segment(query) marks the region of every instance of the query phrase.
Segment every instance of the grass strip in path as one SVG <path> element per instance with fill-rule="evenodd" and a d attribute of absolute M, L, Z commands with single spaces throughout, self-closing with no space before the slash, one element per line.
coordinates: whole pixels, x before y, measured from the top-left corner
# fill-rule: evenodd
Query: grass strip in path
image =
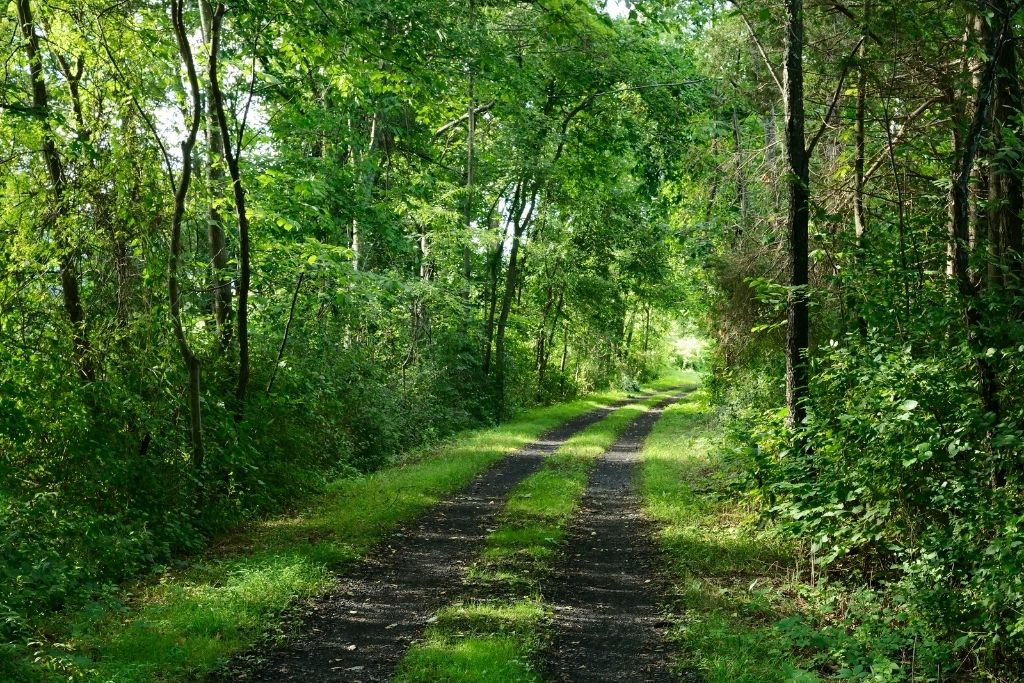
<path fill-rule="evenodd" d="M 582 503 L 569 531 L 565 552 L 543 594 L 553 609 L 552 639 L 545 656 L 545 670 L 550 680 L 586 683 L 602 681 L 670 681 L 661 612 L 666 590 L 660 559 L 653 538 L 654 527 L 643 513 L 635 484 L 640 449 L 666 407 L 683 397 L 680 393 L 658 404 L 631 424 L 599 461 L 587 487 Z"/>
<path fill-rule="evenodd" d="M 435 681 L 539 681 L 537 655 L 543 648 L 550 615 L 541 598 L 541 584 L 549 576 L 567 527 L 578 506 L 594 463 L 629 425 L 653 405 L 665 399 L 664 394 L 620 410 L 571 439 L 536 472 L 515 488 L 499 520 L 499 526 L 487 537 L 486 548 L 470 572 L 469 594 L 438 612 L 421 641 L 412 647 L 401 663 L 395 680 L 405 683 Z"/>
<path fill-rule="evenodd" d="M 289 604 L 311 598 L 333 585 L 336 573 L 345 571 L 393 529 L 417 517 L 469 482 L 481 471 L 560 424 L 623 398 L 621 393 L 611 392 L 564 404 L 531 411 L 512 422 L 490 429 L 464 434 L 408 458 L 402 463 L 372 474 L 337 481 L 296 514 L 267 521 L 235 534 L 185 569 L 169 571 L 131 588 L 120 603 L 95 604 L 79 613 L 56 618 L 25 659 L 33 661 L 25 679 L 78 679 L 122 683 L 195 680 L 222 665 L 228 657 L 259 641 Z"/>
<path fill-rule="evenodd" d="M 492 519 L 499 513 L 510 490 L 537 468 L 572 435 L 599 421 L 630 400 L 623 400 L 575 417 L 544 434 L 541 438 L 505 457 L 466 487 L 415 522 L 398 530 L 307 611 L 298 634 L 268 651 L 256 650 L 235 663 L 233 678 L 249 681 L 334 680 L 388 681 L 409 643 L 423 631 L 428 618 L 460 589 L 466 567 L 481 548 Z"/>
<path fill-rule="evenodd" d="M 666 410 L 642 449 L 641 489 L 647 514 L 662 527 L 656 538 L 664 549 L 674 587 L 676 616 L 669 636 L 680 652 L 675 671 L 682 680 L 706 683 L 764 683 L 818 680 L 797 667 L 790 652 L 774 625 L 799 607 L 800 599 L 792 572 L 786 570 L 794 564 L 791 550 L 774 535 L 756 527 L 752 510 L 733 499 L 721 474 L 723 470 L 721 440 L 714 420 L 699 391 Z"/>

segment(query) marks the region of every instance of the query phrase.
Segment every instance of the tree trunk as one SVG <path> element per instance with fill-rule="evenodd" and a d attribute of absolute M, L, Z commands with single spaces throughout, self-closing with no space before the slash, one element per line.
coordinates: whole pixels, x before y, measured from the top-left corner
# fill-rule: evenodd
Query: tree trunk
<path fill-rule="evenodd" d="M 734 105 L 732 112 L 732 120 L 734 151 L 736 158 L 736 186 L 737 202 L 740 212 L 740 219 L 734 235 L 736 240 L 746 231 L 748 223 L 748 191 L 745 173 L 745 162 L 743 155 L 742 139 L 737 110 Z"/>
<path fill-rule="evenodd" d="M 520 240 L 520 233 L 517 225 L 513 230 L 512 244 L 509 257 L 509 263 L 506 271 L 505 286 L 495 336 L 495 347 L 496 405 L 498 418 L 503 419 L 505 415 L 505 333 L 517 279 L 517 262 Z"/>
<path fill-rule="evenodd" d="M 1008 34 L 1004 36 L 1004 43 L 999 50 L 996 64 L 993 97 L 993 139 L 996 153 L 990 162 L 989 192 L 992 200 L 993 214 L 990 220 L 990 244 L 993 268 L 1001 276 L 1005 267 L 1009 283 L 1015 288 L 1020 287 L 1022 240 L 1022 212 L 1024 208 L 1024 198 L 1017 160 L 999 152 L 1009 147 L 1019 154 L 1022 132 L 1017 114 L 1023 105 L 1012 20 L 1008 0 L 995 0 L 991 6 L 995 13 L 996 25 L 989 30 L 998 31 L 1001 23 L 1009 23 Z"/>
<path fill-rule="evenodd" d="M 91 381 L 95 378 L 95 372 L 77 274 L 77 259 L 75 251 L 67 237 L 63 220 L 67 213 L 64 171 L 50 122 L 48 91 L 43 72 L 43 65 L 30 0 L 17 0 L 18 17 L 24 39 L 23 45 L 29 68 L 32 92 L 32 105 L 41 118 L 43 131 L 41 146 L 42 154 L 50 184 L 52 207 L 47 222 L 54 227 L 55 239 L 59 254 L 59 271 L 64 309 L 72 328 L 72 340 L 74 359 L 80 380 Z"/>
<path fill-rule="evenodd" d="M 226 349 L 230 344 L 232 333 L 230 322 L 232 299 L 231 283 L 228 274 L 228 254 L 223 219 L 216 203 L 223 198 L 224 184 L 225 141 L 220 127 L 215 100 L 212 89 L 206 103 L 207 169 L 208 191 L 210 195 L 210 204 L 208 213 L 207 230 L 212 297 L 212 313 L 222 348 Z M 214 8 L 209 0 L 200 0 L 200 10 L 204 36 L 208 47 L 212 51 L 212 38 L 214 18 Z"/>
<path fill-rule="evenodd" d="M 369 137 L 367 150 L 363 156 L 362 161 L 365 165 L 375 163 L 374 156 L 379 146 L 380 134 L 381 114 L 375 110 L 371 115 Z M 359 182 L 361 199 L 361 208 L 369 207 L 372 202 L 378 174 L 375 167 L 368 170 L 363 170 L 358 174 L 360 178 Z M 358 218 L 354 216 L 352 222 L 350 246 L 352 250 L 352 268 L 358 272 L 363 266 L 363 239 Z M 351 154 L 353 163 L 358 163 L 358 157 L 357 150 L 352 150 Z"/>
<path fill-rule="evenodd" d="M 649 339 L 651 316 L 651 311 L 650 304 L 646 304 L 646 309 L 643 347 L 643 351 L 646 362 L 646 357 L 649 347 Z"/>
<path fill-rule="evenodd" d="M 249 221 L 246 206 L 246 199 L 236 151 L 232 147 L 219 81 L 218 66 L 219 47 L 223 17 L 226 10 L 224 3 L 218 3 L 211 22 L 209 68 L 210 93 L 223 142 L 223 152 L 231 180 L 239 237 L 239 263 L 237 333 L 239 346 L 239 364 L 235 395 L 235 419 L 240 422 L 244 417 L 250 374 L 248 327 L 248 301 L 251 279 Z M 239 139 L 237 150 L 242 145 Z"/>
<path fill-rule="evenodd" d="M 469 243 L 472 226 L 472 219 L 474 207 L 474 160 L 476 129 L 476 110 L 474 66 L 471 61 L 468 65 L 468 82 L 469 100 L 467 112 L 467 125 L 466 184 L 466 193 L 464 219 L 464 223 L 466 231 L 465 240 L 462 252 L 462 268 L 463 284 L 462 297 L 466 305 L 464 320 L 468 317 L 469 307 L 469 301 L 471 294 L 471 269 L 472 263 Z M 469 18 L 471 30 L 475 24 L 475 7 L 474 0 L 469 0 Z"/>
<path fill-rule="evenodd" d="M 495 347 L 497 412 L 499 419 L 505 418 L 505 371 L 506 367 L 505 346 L 505 336 L 507 323 L 513 300 L 516 295 L 518 268 L 518 257 L 522 235 L 530 224 L 536 205 L 539 188 L 539 181 L 533 182 L 529 200 L 525 199 L 527 193 L 525 179 L 519 183 L 511 209 L 513 235 L 500 312 L 497 325 Z M 530 207 L 523 216 L 526 206 Z"/>
<path fill-rule="evenodd" d="M 542 318 L 537 330 L 536 357 L 538 381 L 538 398 L 542 397 L 542 389 L 555 335 L 560 318 L 564 301 L 564 289 L 559 289 L 557 301 L 554 306 L 554 311 L 550 326 L 550 333 L 548 329 L 548 319 L 551 312 L 552 305 L 555 301 L 553 287 L 549 285 L 542 314 Z"/>
<path fill-rule="evenodd" d="M 866 125 L 866 111 L 867 69 L 866 60 L 867 41 L 863 40 L 858 53 L 858 71 L 856 89 L 855 154 L 854 168 L 855 174 L 854 205 L 853 203 L 857 260 L 859 260 L 864 250 L 864 243 L 866 238 L 867 222 L 864 191 L 865 187 L 865 165 L 866 147 L 865 143 Z M 863 24 L 866 33 L 870 10 L 870 3 L 865 1 Z"/>
<path fill-rule="evenodd" d="M 559 295 L 554 314 L 549 335 L 545 346 L 546 352 L 544 360 L 545 368 L 549 362 L 550 356 L 554 346 L 554 340 L 557 330 L 558 324 L 561 320 L 564 304 L 564 284 L 559 291 Z"/>
<path fill-rule="evenodd" d="M 545 294 L 545 302 L 541 312 L 541 319 L 536 329 L 535 352 L 535 365 L 538 375 L 538 390 L 543 381 L 545 350 L 545 346 L 547 338 L 547 322 L 554 302 L 553 289 L 549 284 Z"/>
<path fill-rule="evenodd" d="M 195 469 L 201 469 L 204 461 L 204 452 L 200 396 L 201 371 L 199 361 L 192 350 L 185 335 L 181 318 L 181 294 L 178 274 L 182 245 L 182 226 L 193 168 L 190 162 L 202 116 L 201 99 L 195 65 L 184 21 L 181 0 L 171 0 L 171 16 L 179 53 L 186 69 L 191 98 L 191 119 L 186 139 L 181 144 L 183 164 L 174 192 L 174 205 L 172 217 L 168 273 L 168 288 L 170 312 L 175 338 L 188 374 L 188 397 L 190 416 L 190 431 L 192 450 L 192 464 Z"/>
<path fill-rule="evenodd" d="M 789 207 L 788 214 L 788 269 L 789 273 L 788 320 L 786 351 L 786 395 L 789 425 L 797 429 L 805 417 L 809 380 L 807 358 L 809 343 L 808 278 L 809 172 L 809 167 L 804 130 L 805 119 L 803 93 L 803 51 L 804 29 L 803 0 L 785 0 L 787 18 L 783 83 L 786 157 L 788 174 Z"/>
<path fill-rule="evenodd" d="M 1010 21 L 1009 17 L 1000 17 L 1003 25 L 993 27 L 986 42 L 986 62 L 980 76 L 971 120 L 965 135 L 958 137 L 951 195 L 951 229 L 953 256 L 953 273 L 964 308 L 968 344 L 973 354 L 981 401 L 986 410 L 999 419 L 998 384 L 994 369 L 985 352 L 988 345 L 984 337 L 981 312 L 978 306 L 978 292 L 969 270 L 970 230 L 970 182 L 984 129 L 992 110 L 994 83 L 1002 51 L 1009 48 L 1006 38 Z"/>
<path fill-rule="evenodd" d="M 853 204 L 855 239 L 853 263 L 858 269 L 864 266 L 868 226 L 867 219 L 865 194 L 866 176 L 865 172 L 866 154 L 866 137 L 867 67 L 866 63 L 867 41 L 862 39 L 858 54 L 856 93 L 854 181 L 854 200 Z M 858 329 L 862 337 L 867 335 L 867 324 L 855 295 L 848 294 L 846 300 L 849 307 L 853 312 Z M 866 37 L 870 12 L 870 2 L 866 1 L 864 6 L 863 27 L 862 35 Z"/>
<path fill-rule="evenodd" d="M 639 301 L 637 306 L 630 308 L 628 318 L 625 322 L 624 329 L 623 342 L 619 356 L 620 360 L 628 362 L 630 354 L 630 350 L 637 311 L 639 307 Z"/>
<path fill-rule="evenodd" d="M 490 276 L 487 320 L 485 327 L 485 343 L 482 369 L 485 376 L 490 373 L 497 300 L 497 285 L 504 242 L 503 238 L 497 244 L 491 259 L 489 271 Z"/>

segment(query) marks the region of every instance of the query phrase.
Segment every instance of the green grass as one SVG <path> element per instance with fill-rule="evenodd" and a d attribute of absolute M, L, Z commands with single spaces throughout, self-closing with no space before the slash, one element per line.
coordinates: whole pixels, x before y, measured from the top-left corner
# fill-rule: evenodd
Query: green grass
<path fill-rule="evenodd" d="M 800 671 L 793 653 L 774 625 L 801 607 L 792 549 L 769 532 L 756 527 L 753 511 L 733 497 L 724 478 L 720 435 L 699 391 L 666 410 L 644 447 L 641 486 L 647 513 L 661 525 L 659 539 L 671 564 L 679 614 L 670 636 L 678 649 L 677 669 L 697 671 L 705 683 L 760 683 L 819 680 L 810 674 Z"/>
<path fill-rule="evenodd" d="M 297 514 L 263 522 L 223 540 L 184 570 L 167 572 L 130 589 L 118 603 L 94 605 L 78 613 L 52 621 L 31 654 L 21 654 L 22 659 L 36 659 L 34 669 L 40 679 L 75 676 L 94 681 L 135 682 L 192 680 L 222 665 L 233 654 L 257 640 L 277 623 L 280 612 L 292 602 L 310 598 L 328 586 L 332 576 L 366 553 L 383 534 L 418 515 L 464 485 L 488 465 L 564 421 L 623 396 L 614 392 L 529 412 L 501 427 L 464 434 L 436 447 L 416 453 L 398 465 L 373 474 L 337 481 Z"/>
<path fill-rule="evenodd" d="M 425 683 L 439 681 L 531 682 L 540 680 L 535 663 L 548 635 L 549 615 L 539 592 L 561 547 L 568 525 L 580 504 L 591 469 L 599 456 L 611 446 L 628 425 L 666 395 L 660 394 L 637 404 L 622 408 L 570 439 L 533 474 L 515 487 L 500 517 L 498 528 L 489 535 L 483 552 L 468 574 L 471 581 L 495 589 L 500 594 L 514 593 L 515 597 L 489 602 L 457 603 L 440 611 L 422 640 L 411 648 L 400 664 L 396 678 L 400 683 Z M 696 381 L 694 375 L 674 376 L 657 385 L 662 389 Z"/>
<path fill-rule="evenodd" d="M 533 665 L 532 655 L 540 646 L 539 635 L 547 616 L 541 603 L 536 600 L 524 599 L 502 604 L 484 603 L 456 604 L 442 609 L 436 616 L 437 621 L 429 626 L 422 641 L 413 647 L 402 662 L 395 678 L 396 683 L 421 683 L 447 681 L 502 683 L 540 681 Z"/>

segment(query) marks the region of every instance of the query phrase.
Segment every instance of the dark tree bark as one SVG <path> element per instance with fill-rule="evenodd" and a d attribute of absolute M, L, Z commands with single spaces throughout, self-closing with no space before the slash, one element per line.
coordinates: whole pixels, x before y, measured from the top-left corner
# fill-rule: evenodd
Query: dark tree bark
<path fill-rule="evenodd" d="M 557 330 L 558 325 L 561 321 L 561 318 L 564 307 L 564 282 L 559 291 L 559 295 L 547 340 L 545 347 L 545 351 L 544 364 L 546 368 L 550 361 L 550 356 L 554 347 L 554 340 Z"/>
<path fill-rule="evenodd" d="M 495 336 L 495 386 L 497 401 L 497 412 L 499 419 L 505 418 L 505 375 L 506 365 L 505 344 L 506 328 L 513 300 L 515 298 L 518 279 L 518 257 L 522 235 L 531 222 L 536 205 L 539 191 L 539 181 L 534 181 L 530 190 L 526 188 L 527 181 L 523 180 L 518 184 L 516 194 L 511 207 L 511 217 L 513 228 L 512 242 L 501 305 Z"/>
<path fill-rule="evenodd" d="M 228 275 L 228 253 L 223 219 L 216 203 L 222 198 L 224 189 L 225 139 L 221 131 L 216 104 L 212 89 L 206 103 L 206 134 L 208 143 L 207 158 L 207 177 L 210 205 L 208 214 L 207 231 L 212 297 L 212 311 L 215 324 L 222 347 L 226 349 L 231 344 L 232 328 L 230 322 L 232 302 L 231 284 Z M 201 17 L 205 39 L 212 55 L 215 11 L 210 0 L 200 0 Z"/>
<path fill-rule="evenodd" d="M 990 162 L 989 190 L 994 214 L 990 217 L 989 238 L 993 264 L 1000 275 L 1005 267 L 1011 287 L 1019 287 L 1022 267 L 1022 212 L 1024 208 L 1024 197 L 1017 159 L 1000 153 L 1005 147 L 1019 144 L 1022 134 L 1018 114 L 1022 106 L 1022 95 L 1017 60 L 1011 3 L 1006 0 L 994 0 L 991 4 L 996 24 L 990 31 L 1000 31 L 1001 25 L 1009 25 L 1004 33 L 996 56 L 992 107 L 994 155 Z"/>
<path fill-rule="evenodd" d="M 804 16 L 802 0 L 786 0 L 785 4 L 787 17 L 783 77 L 786 158 L 788 174 L 789 207 L 788 216 L 788 265 L 790 289 L 788 299 L 788 323 L 786 347 L 786 395 L 789 425 L 798 427 L 805 417 L 809 380 L 807 357 L 809 344 L 808 275 L 809 175 L 808 151 L 805 140 L 805 118 L 803 92 L 803 62 Z"/>
<path fill-rule="evenodd" d="M 855 183 L 853 204 L 857 258 L 859 259 L 864 249 L 867 229 L 867 220 L 864 190 L 865 186 L 866 129 L 867 73 L 866 56 L 867 44 L 863 41 L 858 54 L 856 94 L 855 133 L 855 154 L 854 165 Z M 868 29 L 870 3 L 865 2 L 863 23 L 865 34 Z"/>
<path fill-rule="evenodd" d="M 239 265 L 237 327 L 239 350 L 239 363 L 235 394 L 235 419 L 240 422 L 244 416 L 250 376 L 250 362 L 248 328 L 248 300 L 251 283 L 251 266 L 249 222 L 246 206 L 246 198 L 240 171 L 237 151 L 241 146 L 241 138 L 237 142 L 237 147 L 233 150 L 219 81 L 218 64 L 220 41 L 223 18 L 226 8 L 223 3 L 218 3 L 212 17 L 210 33 L 210 51 L 208 68 L 210 95 L 221 136 L 224 159 L 227 165 L 231 182 L 238 227 Z"/>
<path fill-rule="evenodd" d="M 979 78 L 972 115 L 966 133 L 955 138 L 957 145 L 951 196 L 952 273 L 963 304 L 968 343 L 973 355 L 980 397 L 985 410 L 992 414 L 997 423 L 1000 415 L 999 386 L 995 370 L 985 351 L 989 344 L 985 336 L 977 287 L 969 271 L 970 231 L 970 182 L 986 124 L 993 110 L 998 68 L 1003 61 L 1002 52 L 1014 49 L 1011 41 L 1013 13 L 1020 8 L 1018 3 L 1013 11 L 1004 5 L 1005 12 L 997 17 L 997 24 L 991 27 L 985 45 L 985 63 Z M 997 462 L 993 474 L 993 484 L 1001 485 L 1004 474 L 1001 464 Z"/>
<path fill-rule="evenodd" d="M 858 267 L 863 267 L 867 241 L 868 221 L 865 195 L 866 177 L 866 125 L 867 103 L 867 43 L 863 40 L 858 53 L 857 68 L 856 99 L 854 137 L 854 190 L 853 207 L 855 236 L 853 262 Z M 846 296 L 846 304 L 853 313 L 858 330 L 863 338 L 867 333 L 867 324 L 857 298 L 852 292 Z M 865 1 L 862 36 L 869 30 L 870 2 Z"/>
<path fill-rule="evenodd" d="M 484 375 L 490 374 L 497 300 L 497 287 L 504 240 L 498 242 L 490 259 L 489 276 L 488 312 L 485 328 L 485 340 L 484 355 L 482 367 Z"/>
<path fill-rule="evenodd" d="M 489 259 L 488 273 L 487 308 L 482 369 L 485 376 L 489 375 L 491 366 L 497 299 L 497 288 L 504 247 L 504 235 L 497 235 L 494 249 Z M 496 234 L 498 222 L 495 217 L 496 208 L 502 197 L 506 188 L 504 188 L 497 196 L 488 213 L 487 220 L 488 225 Z"/>
<path fill-rule="evenodd" d="M 557 299 L 554 294 L 554 288 L 549 285 L 546 293 L 545 304 L 542 311 L 542 318 L 537 330 L 536 351 L 536 362 L 538 381 L 538 398 L 542 398 L 542 389 L 548 364 L 550 359 L 551 349 L 564 304 L 564 288 L 559 288 Z M 548 322 L 551 317 L 550 332 L 548 328 Z M 552 315 L 552 305 L 554 305 L 554 310 Z"/>
<path fill-rule="evenodd" d="M 303 269 L 298 276 L 292 297 L 289 312 L 282 339 L 266 390 L 267 396 L 271 393 L 278 369 L 282 361 L 288 340 L 291 327 L 294 319 L 297 301 L 301 287 L 305 278 L 305 272 Z"/>
<path fill-rule="evenodd" d="M 191 117 L 186 139 L 181 143 L 183 165 L 174 189 L 174 202 L 169 253 L 168 282 L 169 305 L 174 333 L 180 353 L 188 373 L 188 395 L 193 468 L 201 469 L 204 462 L 204 451 L 200 394 L 201 372 L 199 360 L 189 345 L 181 320 L 181 291 L 178 274 L 182 247 L 182 226 L 188 191 L 191 183 L 193 166 L 190 162 L 195 144 L 202 116 L 201 100 L 196 68 L 184 20 L 181 0 L 171 0 L 171 18 L 180 56 L 186 69 L 191 99 Z"/>

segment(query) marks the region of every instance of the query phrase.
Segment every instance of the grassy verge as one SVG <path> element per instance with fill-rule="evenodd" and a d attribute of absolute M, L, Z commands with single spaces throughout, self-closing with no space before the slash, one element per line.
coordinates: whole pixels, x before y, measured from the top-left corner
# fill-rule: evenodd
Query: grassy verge
<path fill-rule="evenodd" d="M 596 460 L 634 419 L 666 396 L 661 394 L 635 405 L 621 409 L 566 442 L 537 472 L 526 479 L 513 491 L 500 518 L 499 527 L 489 535 L 481 557 L 469 572 L 469 578 L 480 593 L 504 596 L 500 598 L 469 600 L 454 604 L 440 611 L 420 642 L 413 646 L 400 664 L 396 680 L 402 683 L 423 683 L 437 681 L 537 681 L 536 656 L 545 641 L 549 618 L 540 590 L 585 491 L 589 473 Z M 661 387 L 682 383 L 678 375 Z"/>
<path fill-rule="evenodd" d="M 647 513 L 661 525 L 659 539 L 672 566 L 678 616 L 670 635 L 679 651 L 678 670 L 694 672 L 705 683 L 766 683 L 776 681 L 814 681 L 818 678 L 800 670 L 792 649 L 775 625 L 782 619 L 794 615 L 802 606 L 802 587 L 794 570 L 793 550 L 772 534 L 755 526 L 753 512 L 731 495 L 722 472 L 720 437 L 700 391 L 666 410 L 643 449 L 642 490 Z"/>
<path fill-rule="evenodd" d="M 30 654 L 20 653 L 23 661 L 35 660 L 18 677 L 41 679 L 79 677 L 89 680 L 127 682 L 192 680 L 220 666 L 229 656 L 259 639 L 288 604 L 313 596 L 330 584 L 331 577 L 368 551 L 386 532 L 424 512 L 502 456 L 527 444 L 544 431 L 623 395 L 615 392 L 529 412 L 503 426 L 467 434 L 411 456 L 398 465 L 370 475 L 337 481 L 299 513 L 263 522 L 226 539 L 186 569 L 169 571 L 131 588 L 117 604 L 99 604 L 51 623 Z"/>

